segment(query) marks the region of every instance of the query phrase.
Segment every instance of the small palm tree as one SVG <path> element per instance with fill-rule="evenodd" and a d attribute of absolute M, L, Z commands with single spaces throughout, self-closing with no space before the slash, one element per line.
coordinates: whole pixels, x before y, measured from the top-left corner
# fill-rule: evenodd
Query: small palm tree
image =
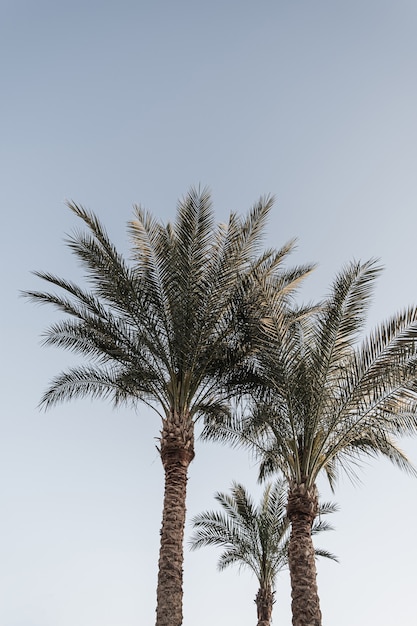
<path fill-rule="evenodd" d="M 415 470 L 398 445 L 398 437 L 417 434 L 417 307 L 412 307 L 394 316 L 359 343 L 359 337 L 364 328 L 373 286 L 381 268 L 373 260 L 363 263 L 352 263 L 339 273 L 327 298 L 313 314 L 294 323 L 290 332 L 284 332 L 273 316 L 264 320 L 265 333 L 262 348 L 258 353 L 258 374 L 264 383 L 243 419 L 235 417 L 226 425 L 211 424 L 204 436 L 249 447 L 260 461 L 260 479 L 274 473 L 281 474 L 289 486 L 287 514 L 291 524 L 289 547 L 289 567 L 291 575 L 293 626 L 321 626 L 321 614 L 316 579 L 316 567 L 311 531 L 319 509 L 316 481 L 321 472 L 326 475 L 333 490 L 340 470 L 344 470 L 355 480 L 357 466 L 364 457 L 384 456 L 400 468 L 414 474 Z"/>
<path fill-rule="evenodd" d="M 227 224 L 215 225 L 209 191 L 192 189 L 179 204 L 175 224 L 162 225 L 138 205 L 129 227 L 132 244 L 132 263 L 127 263 L 111 242 L 104 228 L 94 214 L 73 203 L 68 206 L 88 230 L 78 231 L 68 239 L 69 247 L 84 268 L 87 285 L 83 288 L 49 273 L 37 272 L 37 276 L 58 289 L 58 293 L 31 291 L 25 294 L 36 303 L 51 305 L 67 316 L 63 321 L 53 324 L 45 333 L 44 343 L 69 350 L 87 359 L 87 364 L 71 368 L 54 377 L 40 404 L 47 408 L 59 402 L 83 397 L 110 398 L 115 404 L 143 402 L 154 409 L 161 419 L 160 454 L 165 473 L 165 486 L 157 593 L 157 626 L 180 626 L 182 622 L 182 577 L 186 490 L 188 468 L 194 456 L 194 423 L 200 417 L 217 416 L 228 412 L 228 397 L 237 387 L 230 382 L 246 376 L 245 364 L 250 350 L 251 327 L 266 310 L 259 297 L 260 288 L 278 292 L 284 309 L 290 293 L 311 268 L 302 267 L 286 272 L 281 267 L 293 246 L 291 242 L 278 251 L 258 253 L 268 213 L 272 205 L 272 198 L 261 199 L 243 220 L 232 213 Z"/>
<path fill-rule="evenodd" d="M 220 512 L 207 511 L 193 518 L 192 523 L 196 531 L 190 540 L 191 549 L 195 550 L 203 546 L 218 546 L 224 548 L 217 565 L 220 571 L 233 564 L 249 569 L 256 576 L 259 586 L 255 601 L 257 608 L 257 626 L 269 626 L 271 622 L 277 576 L 288 564 L 289 522 L 286 513 L 287 489 L 284 481 L 278 480 L 273 484 L 268 484 L 265 488 L 259 505 L 257 507 L 242 484 L 233 483 L 231 494 L 218 493 L 214 496 L 224 510 Z M 328 523 L 320 519 L 313 524 L 312 534 L 332 528 Z M 323 503 L 318 511 L 322 515 L 336 511 L 336 506 L 330 503 Z M 316 549 L 315 554 L 336 560 L 334 555 L 324 550 Z"/>

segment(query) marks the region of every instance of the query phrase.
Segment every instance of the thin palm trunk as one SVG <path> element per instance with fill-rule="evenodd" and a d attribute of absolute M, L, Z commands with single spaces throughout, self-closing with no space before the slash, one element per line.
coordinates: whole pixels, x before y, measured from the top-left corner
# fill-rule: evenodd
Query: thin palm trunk
<path fill-rule="evenodd" d="M 258 619 L 257 626 L 270 626 L 271 622 L 272 612 L 274 600 L 274 593 L 273 593 L 270 585 L 264 587 L 260 587 L 255 600 L 257 608 L 257 615 Z"/>
<path fill-rule="evenodd" d="M 318 512 L 318 496 L 316 487 L 308 488 L 303 484 L 298 484 L 291 487 L 288 500 L 287 514 L 291 522 L 291 531 L 288 554 L 292 593 L 292 626 L 321 626 L 322 621 L 316 577 L 315 551 L 312 540 L 311 531 L 313 522 Z"/>
<path fill-rule="evenodd" d="M 165 473 L 165 487 L 160 547 L 157 596 L 156 626 L 181 626 L 183 619 L 182 610 L 183 588 L 183 544 L 186 509 L 186 491 L 188 475 L 188 468 L 194 456 L 194 436 L 192 420 L 178 415 L 173 411 L 169 417 L 164 420 L 161 436 L 161 444 L 160 453 Z"/>

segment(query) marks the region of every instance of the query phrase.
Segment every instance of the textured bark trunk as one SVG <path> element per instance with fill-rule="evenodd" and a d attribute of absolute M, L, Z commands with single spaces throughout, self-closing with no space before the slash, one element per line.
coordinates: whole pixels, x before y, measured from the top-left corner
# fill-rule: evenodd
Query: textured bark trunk
<path fill-rule="evenodd" d="M 183 619 L 182 609 L 183 595 L 183 544 L 186 507 L 186 492 L 188 469 L 189 465 L 194 457 L 194 426 L 187 416 L 179 416 L 173 413 L 164 421 L 161 436 L 161 444 L 160 453 L 165 473 L 165 486 L 159 560 L 157 595 L 156 626 L 181 626 Z"/>
<path fill-rule="evenodd" d="M 289 567 L 291 580 L 292 598 L 292 626 L 321 626 L 322 621 L 317 587 L 315 553 L 311 535 L 312 524 L 318 512 L 318 495 L 316 487 L 306 488 L 304 484 L 292 486 L 289 492 L 287 514 L 291 522 L 291 533 L 289 547 Z"/>
<path fill-rule="evenodd" d="M 270 587 L 264 588 L 261 587 L 258 592 L 255 600 L 257 608 L 257 615 L 258 619 L 257 626 L 270 626 L 271 623 L 272 611 L 274 600 L 274 595 Z"/>

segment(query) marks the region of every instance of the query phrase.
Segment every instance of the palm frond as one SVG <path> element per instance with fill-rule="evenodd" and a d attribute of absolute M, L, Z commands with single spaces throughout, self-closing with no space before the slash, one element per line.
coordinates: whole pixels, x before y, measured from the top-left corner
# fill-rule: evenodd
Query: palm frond
<path fill-rule="evenodd" d="M 140 400 L 148 403 L 149 398 L 159 393 L 157 382 L 146 370 L 138 373 L 142 382 L 134 385 L 134 394 L 129 381 L 129 377 L 125 378 L 123 370 L 118 372 L 111 368 L 99 367 L 89 367 L 82 366 L 71 368 L 53 378 L 50 385 L 41 398 L 40 407 L 48 408 L 62 402 L 85 397 L 113 400 L 115 405 L 122 403 L 134 403 Z M 160 402 L 163 403 L 163 397 Z"/>

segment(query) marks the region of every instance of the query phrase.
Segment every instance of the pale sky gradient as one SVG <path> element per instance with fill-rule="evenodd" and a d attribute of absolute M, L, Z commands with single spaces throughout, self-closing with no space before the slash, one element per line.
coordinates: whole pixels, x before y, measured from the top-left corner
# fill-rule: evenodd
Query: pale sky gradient
<path fill-rule="evenodd" d="M 42 286 L 30 270 L 49 270 L 69 279 L 81 276 L 62 239 L 78 224 L 63 203 L 68 197 L 96 211 L 116 243 L 127 252 L 126 224 L 137 201 L 165 220 L 174 218 L 177 199 L 196 184 L 210 185 L 219 221 L 231 210 L 244 212 L 265 192 L 277 195 L 266 244 L 279 246 L 295 235 L 300 241 L 292 263 L 318 261 L 319 267 L 302 292 L 305 300 L 322 298 L 335 272 L 352 258 L 380 257 L 386 268 L 378 286 L 369 322 L 373 325 L 417 299 L 416 258 L 417 195 L 417 3 L 413 0 L 308 0 L 112 1 L 0 0 L 0 173 L 2 299 L 2 408 L 0 421 L 0 625 L 4 626 L 133 626 L 153 624 L 163 482 L 162 469 L 155 446 L 159 425 L 155 415 L 142 407 L 137 415 L 126 409 L 115 412 L 106 403 L 79 401 L 41 414 L 36 406 L 50 378 L 70 363 L 72 355 L 40 347 L 40 333 L 54 318 L 51 309 L 34 307 L 18 296 L 18 291 Z M 329 520 L 338 528 L 318 543 L 339 555 L 341 564 L 320 562 L 317 567 L 324 626 L 415 626 L 417 482 L 381 461 L 365 467 L 360 488 L 342 479 L 334 497 L 342 509 Z M 185 557 L 184 626 L 255 625 L 256 581 L 243 571 L 216 572 L 217 551 L 206 548 Z M 189 478 L 188 517 L 215 505 L 213 494 L 238 480 L 256 492 L 256 468 L 244 453 L 199 443 Z M 273 624 L 291 625 L 288 574 L 283 572 L 277 592 Z M 417 441 L 404 443 L 413 461 L 417 464 Z"/>

